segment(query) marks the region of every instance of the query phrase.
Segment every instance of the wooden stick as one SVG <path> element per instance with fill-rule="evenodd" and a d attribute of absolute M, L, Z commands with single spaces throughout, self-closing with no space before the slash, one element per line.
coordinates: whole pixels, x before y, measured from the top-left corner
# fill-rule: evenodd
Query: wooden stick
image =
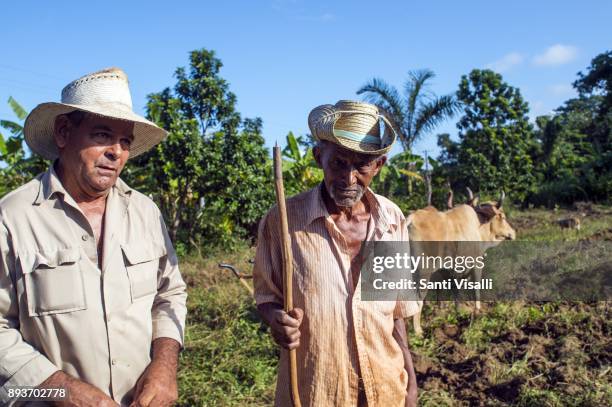
<path fill-rule="evenodd" d="M 285 312 L 290 312 L 293 308 L 292 282 L 293 266 L 291 240 L 288 229 L 288 224 L 282 172 L 282 161 L 280 148 L 277 143 L 273 148 L 274 168 L 274 173 L 276 197 L 280 215 L 280 229 L 282 240 L 283 276 L 283 285 L 284 307 Z M 297 369 L 296 350 L 293 349 L 289 351 L 289 361 L 290 389 L 292 402 L 294 407 L 301 407 L 301 403 L 299 397 L 297 375 Z"/>

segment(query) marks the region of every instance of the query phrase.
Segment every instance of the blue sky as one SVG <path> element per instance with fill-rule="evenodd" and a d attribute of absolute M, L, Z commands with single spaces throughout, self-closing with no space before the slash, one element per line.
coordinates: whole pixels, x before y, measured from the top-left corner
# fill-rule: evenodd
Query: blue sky
<path fill-rule="evenodd" d="M 585 69 L 594 56 L 610 48 L 612 41 L 612 1 L 573 2 L 531 1 L 496 2 L 488 1 L 389 1 L 385 2 L 278 0 L 208 2 L 204 1 L 64 1 L 48 2 L 24 1 L 3 3 L 0 24 L 0 118 L 14 118 L 5 101 L 12 95 L 29 110 L 42 102 L 59 100 L 61 88 L 73 79 L 106 66 L 121 66 L 129 75 L 135 111 L 143 113 L 147 94 L 174 85 L 173 71 L 179 66 L 187 65 L 189 51 L 204 47 L 215 51 L 224 64 L 222 75 L 238 98 L 238 109 L 244 117 L 262 117 L 268 147 L 278 140 L 282 144 L 288 130 L 300 134 L 308 132 L 307 115 L 317 105 L 356 97 L 355 91 L 370 78 L 377 76 L 400 88 L 410 69 L 430 68 L 437 74 L 431 89 L 438 94 L 455 92 L 462 75 L 474 68 L 491 68 L 501 73 L 507 82 L 519 88 L 531 107 L 531 117 L 547 113 L 575 94 L 571 87 L 578 71 Z M 437 153 L 435 134 L 445 132 L 456 135 L 455 120 L 441 126 L 417 145 L 414 151 L 420 154 L 426 149 Z"/>

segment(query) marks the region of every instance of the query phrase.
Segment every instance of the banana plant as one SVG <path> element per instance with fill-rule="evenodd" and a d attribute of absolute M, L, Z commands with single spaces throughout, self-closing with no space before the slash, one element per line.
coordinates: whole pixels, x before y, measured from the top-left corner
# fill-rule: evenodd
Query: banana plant
<path fill-rule="evenodd" d="M 4 119 L 0 120 L 0 128 L 8 131 L 10 135 L 7 137 L 0 131 L 0 174 L 3 182 L 0 185 L 0 197 L 31 179 L 47 167 L 48 163 L 40 157 L 36 155 L 28 154 L 24 146 L 24 135 L 23 122 L 26 118 L 28 113 L 13 97 L 9 97 L 8 103 L 12 110 L 18 121 Z"/>
<path fill-rule="evenodd" d="M 23 150 L 22 146 L 23 140 L 23 127 L 20 123 L 10 120 L 0 120 L 0 125 L 3 129 L 8 130 L 11 134 L 7 140 L 1 132 L 0 135 L 0 160 L 4 161 L 8 166 L 20 160 L 23 156 Z M 27 112 L 13 97 L 9 97 L 8 103 L 16 117 L 22 122 L 27 116 Z"/>
<path fill-rule="evenodd" d="M 314 159 L 311 146 L 301 135 L 297 137 L 290 131 L 286 137 L 286 146 L 283 150 L 283 156 L 287 159 L 284 165 L 286 169 L 284 174 L 285 180 L 285 187 L 290 195 L 298 193 L 313 187 L 319 183 L 322 179 L 322 172 L 318 167 Z"/>

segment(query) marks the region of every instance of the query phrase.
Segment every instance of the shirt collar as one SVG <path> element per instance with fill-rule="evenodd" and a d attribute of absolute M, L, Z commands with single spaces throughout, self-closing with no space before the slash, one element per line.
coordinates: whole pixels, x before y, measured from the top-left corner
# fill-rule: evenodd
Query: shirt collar
<path fill-rule="evenodd" d="M 308 192 L 306 209 L 306 213 L 304 219 L 307 226 L 317 219 L 322 217 L 326 218 L 330 215 L 325 205 L 322 197 L 322 193 L 323 183 L 320 183 L 318 186 L 312 189 Z"/>
<path fill-rule="evenodd" d="M 47 171 L 43 173 L 40 182 L 39 192 L 33 204 L 39 205 L 44 201 L 51 199 L 57 194 L 61 195 L 65 199 L 66 196 L 70 196 L 64 187 L 55 170 L 55 162 L 49 166 Z M 126 197 L 131 195 L 132 189 L 122 180 L 118 178 L 113 188 L 120 196 Z"/>
<path fill-rule="evenodd" d="M 391 225 L 397 225 L 397 221 L 388 212 L 385 205 L 373 191 L 368 187 L 365 192 L 364 195 L 370 207 L 375 227 L 376 228 L 384 231 L 388 230 Z M 328 218 L 330 215 L 323 200 L 322 193 L 323 183 L 322 183 L 308 192 L 305 221 L 307 226 L 318 218 Z"/>

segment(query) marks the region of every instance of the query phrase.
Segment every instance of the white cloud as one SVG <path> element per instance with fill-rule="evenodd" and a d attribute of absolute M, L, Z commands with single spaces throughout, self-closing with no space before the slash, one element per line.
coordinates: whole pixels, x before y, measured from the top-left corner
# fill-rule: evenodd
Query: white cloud
<path fill-rule="evenodd" d="M 320 15 L 311 16 L 313 15 L 305 15 L 298 17 L 298 19 L 303 21 L 320 22 L 330 22 L 335 20 L 335 15 L 331 13 L 324 13 Z"/>
<path fill-rule="evenodd" d="M 548 90 L 552 95 L 557 96 L 567 96 L 573 93 L 574 91 L 573 87 L 569 84 L 556 84 L 548 87 Z"/>
<path fill-rule="evenodd" d="M 486 68 L 493 70 L 497 72 L 503 72 L 507 71 L 513 67 L 520 64 L 524 61 L 524 56 L 517 52 L 512 52 L 507 54 L 500 59 L 486 65 Z"/>
<path fill-rule="evenodd" d="M 535 121 L 538 116 L 549 115 L 554 113 L 551 109 L 547 108 L 545 102 L 537 100 L 533 102 L 529 102 L 530 110 L 529 116 L 531 124 L 535 124 Z"/>
<path fill-rule="evenodd" d="M 544 51 L 544 53 L 537 55 L 533 57 L 533 64 L 542 66 L 546 65 L 561 65 L 569 62 L 575 59 L 579 50 L 575 47 L 570 45 L 555 44 Z"/>
<path fill-rule="evenodd" d="M 324 13 L 326 14 L 322 14 L 319 18 L 320 21 L 331 21 L 335 19 L 335 18 L 334 14 L 330 13 Z"/>

